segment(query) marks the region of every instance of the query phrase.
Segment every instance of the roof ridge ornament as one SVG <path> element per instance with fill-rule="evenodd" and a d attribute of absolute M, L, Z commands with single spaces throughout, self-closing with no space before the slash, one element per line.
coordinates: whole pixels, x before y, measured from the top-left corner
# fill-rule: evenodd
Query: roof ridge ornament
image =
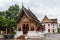
<path fill-rule="evenodd" d="M 30 10 L 30 7 L 28 5 L 28 10 Z"/>
<path fill-rule="evenodd" d="M 22 8 L 24 8 L 23 1 L 22 3 Z"/>

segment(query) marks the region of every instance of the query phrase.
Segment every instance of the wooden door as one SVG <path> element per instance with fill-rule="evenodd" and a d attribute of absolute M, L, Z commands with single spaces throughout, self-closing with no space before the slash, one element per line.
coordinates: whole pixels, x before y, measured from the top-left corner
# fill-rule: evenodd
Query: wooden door
<path fill-rule="evenodd" d="M 27 34 L 29 28 L 28 24 L 23 24 L 23 34 Z"/>
<path fill-rule="evenodd" d="M 48 32 L 50 32 L 50 29 L 48 29 Z"/>

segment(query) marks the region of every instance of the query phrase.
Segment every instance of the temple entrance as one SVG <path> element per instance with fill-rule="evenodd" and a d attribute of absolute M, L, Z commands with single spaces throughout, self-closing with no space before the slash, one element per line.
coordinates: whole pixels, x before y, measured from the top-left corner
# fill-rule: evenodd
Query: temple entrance
<path fill-rule="evenodd" d="M 23 24 L 23 34 L 27 34 L 28 32 L 29 28 L 28 24 Z"/>

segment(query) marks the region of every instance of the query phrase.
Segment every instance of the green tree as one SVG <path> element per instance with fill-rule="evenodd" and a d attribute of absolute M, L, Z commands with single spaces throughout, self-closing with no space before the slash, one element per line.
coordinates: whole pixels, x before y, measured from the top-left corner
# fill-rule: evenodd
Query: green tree
<path fill-rule="evenodd" d="M 60 28 L 58 28 L 58 33 L 60 33 Z"/>
<path fill-rule="evenodd" d="M 60 24 L 59 23 L 57 30 L 59 34 L 60 32 Z"/>
<path fill-rule="evenodd" d="M 8 9 L 8 10 L 1 12 L 0 10 L 0 30 L 2 27 L 2 29 L 6 28 L 10 28 L 14 29 L 16 26 L 16 22 L 17 24 L 16 20 L 17 14 L 18 16 L 19 6 L 17 4 L 10 6 Z"/>
<path fill-rule="evenodd" d="M 10 19 L 8 20 L 9 22 L 7 22 L 8 25 L 7 26 L 10 26 L 12 29 L 15 29 L 16 28 L 16 24 L 18 23 L 16 22 L 16 18 L 18 14 L 18 11 L 19 11 L 19 6 L 16 4 L 9 7 L 8 10 L 6 11 L 6 17 L 7 19 Z M 10 21 L 9 20 L 10 20 Z"/>
<path fill-rule="evenodd" d="M 5 15 L 3 14 L 7 14 L 3 11 L 2 13 L 0 10 L 0 30 L 2 30 L 4 20 L 3 20 Z"/>
<path fill-rule="evenodd" d="M 11 6 L 10 6 L 6 12 L 7 12 L 7 16 L 11 19 L 15 19 L 15 21 L 19 10 L 19 6 L 16 4 Z"/>

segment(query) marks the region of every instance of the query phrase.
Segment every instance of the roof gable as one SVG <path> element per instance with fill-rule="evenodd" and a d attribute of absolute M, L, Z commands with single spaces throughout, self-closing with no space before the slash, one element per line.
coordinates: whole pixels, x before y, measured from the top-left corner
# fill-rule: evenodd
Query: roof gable
<path fill-rule="evenodd" d="M 45 16 L 42 21 L 42 23 L 57 23 L 57 19 L 56 18 L 54 19 L 49 19 L 47 18 L 49 17 Z"/>
<path fill-rule="evenodd" d="M 28 18 L 37 22 L 38 23 L 39 22 L 40 24 L 40 22 L 37 18 L 32 12 L 30 9 L 28 11 L 26 8 L 22 7 L 22 8 L 19 15 L 18 14 L 17 20 L 18 22 L 23 13 L 21 12 L 25 12 L 24 13 Z"/>
<path fill-rule="evenodd" d="M 42 22 L 46 23 L 44 22 L 50 22 L 50 21 L 47 16 L 45 16 L 42 21 Z"/>

